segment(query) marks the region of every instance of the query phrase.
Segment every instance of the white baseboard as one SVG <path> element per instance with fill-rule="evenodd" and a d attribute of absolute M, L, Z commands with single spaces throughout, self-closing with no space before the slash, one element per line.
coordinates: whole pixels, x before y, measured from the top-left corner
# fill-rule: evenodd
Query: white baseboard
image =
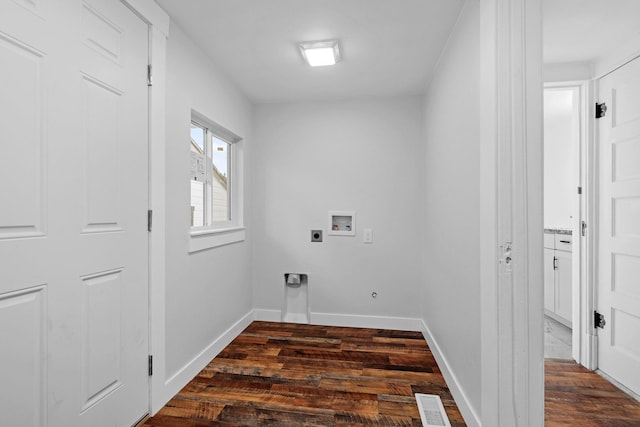
<path fill-rule="evenodd" d="M 586 341 L 585 356 L 588 357 L 587 360 L 579 362 L 589 370 L 596 370 L 598 366 L 597 367 L 598 347 L 598 335 L 585 334 L 584 340 Z"/>
<path fill-rule="evenodd" d="M 330 326 L 358 327 L 367 328 L 394 329 L 399 330 L 420 331 L 420 319 L 414 318 L 408 318 L 381 316 L 349 315 L 347 314 L 321 313 L 317 313 L 311 312 L 311 324 Z"/>
<path fill-rule="evenodd" d="M 253 309 L 254 316 L 254 320 L 262 321 L 279 322 L 281 321 L 281 310 L 257 309 Z"/>
<path fill-rule="evenodd" d="M 168 379 L 165 383 L 166 387 L 165 392 L 165 396 L 169 396 L 167 402 L 187 384 L 215 357 L 254 320 L 254 312 L 251 310 L 222 334 L 218 337 L 199 354 Z M 166 405 L 165 401 L 160 407 Z"/>
<path fill-rule="evenodd" d="M 389 329 L 416 331 L 421 331 L 421 320 L 416 318 L 407 318 L 383 316 L 371 316 L 312 312 L 310 315 L 310 324 L 327 326 L 372 328 Z M 281 322 L 281 310 L 254 309 L 254 319 L 261 321 Z"/>
<path fill-rule="evenodd" d="M 626 387 L 626 386 L 607 374 L 602 371 L 598 369 L 595 372 L 616 387 L 626 394 L 640 403 L 640 395 L 635 393 L 634 391 Z"/>
<path fill-rule="evenodd" d="M 421 331 L 430 348 L 433 355 L 444 377 L 448 387 L 467 425 L 471 427 L 480 427 L 481 423 L 478 415 L 470 404 L 465 393 L 442 351 L 424 321 L 421 321 Z"/>

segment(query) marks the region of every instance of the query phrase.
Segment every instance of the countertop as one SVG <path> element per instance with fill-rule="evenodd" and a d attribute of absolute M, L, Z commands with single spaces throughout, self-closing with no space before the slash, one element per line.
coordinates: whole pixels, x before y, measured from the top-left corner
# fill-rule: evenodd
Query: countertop
<path fill-rule="evenodd" d="M 572 231 L 571 229 L 557 228 L 544 228 L 544 233 L 555 234 L 561 234 L 568 235 L 572 235 Z"/>

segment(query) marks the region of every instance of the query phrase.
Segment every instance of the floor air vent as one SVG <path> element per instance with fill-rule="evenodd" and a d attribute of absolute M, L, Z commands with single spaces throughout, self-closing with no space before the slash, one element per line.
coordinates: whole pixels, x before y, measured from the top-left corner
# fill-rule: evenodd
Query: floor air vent
<path fill-rule="evenodd" d="M 423 426 L 426 427 L 451 427 L 451 426 L 439 396 L 435 395 L 416 393 L 415 395 L 419 410 Z"/>

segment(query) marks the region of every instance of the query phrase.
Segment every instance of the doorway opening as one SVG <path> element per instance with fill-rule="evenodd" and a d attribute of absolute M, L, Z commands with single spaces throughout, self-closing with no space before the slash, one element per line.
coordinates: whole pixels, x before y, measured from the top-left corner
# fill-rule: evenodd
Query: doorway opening
<path fill-rule="evenodd" d="M 545 85 L 543 103 L 544 131 L 544 316 L 545 358 L 572 359 L 580 363 L 580 346 L 581 316 L 580 291 L 582 282 L 580 237 L 583 218 L 581 203 L 582 194 L 581 159 L 586 131 L 583 127 L 585 110 L 584 100 L 586 92 L 582 82 Z"/>

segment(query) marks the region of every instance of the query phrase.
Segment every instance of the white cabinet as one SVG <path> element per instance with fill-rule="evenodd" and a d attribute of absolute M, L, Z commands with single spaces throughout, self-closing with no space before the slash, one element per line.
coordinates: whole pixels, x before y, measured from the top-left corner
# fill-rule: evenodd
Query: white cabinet
<path fill-rule="evenodd" d="M 555 271 L 554 267 L 555 253 L 554 249 L 545 247 L 544 250 L 544 307 L 546 311 L 553 312 L 555 311 Z"/>
<path fill-rule="evenodd" d="M 556 291 L 555 311 L 557 315 L 566 320 L 566 325 L 571 326 L 572 308 L 572 256 L 571 252 L 556 250 Z"/>
<path fill-rule="evenodd" d="M 572 236 L 567 234 L 560 234 L 545 232 L 544 241 L 544 301 L 545 313 L 551 317 L 570 327 L 571 327 L 572 309 L 572 255 L 571 250 L 572 240 Z"/>

